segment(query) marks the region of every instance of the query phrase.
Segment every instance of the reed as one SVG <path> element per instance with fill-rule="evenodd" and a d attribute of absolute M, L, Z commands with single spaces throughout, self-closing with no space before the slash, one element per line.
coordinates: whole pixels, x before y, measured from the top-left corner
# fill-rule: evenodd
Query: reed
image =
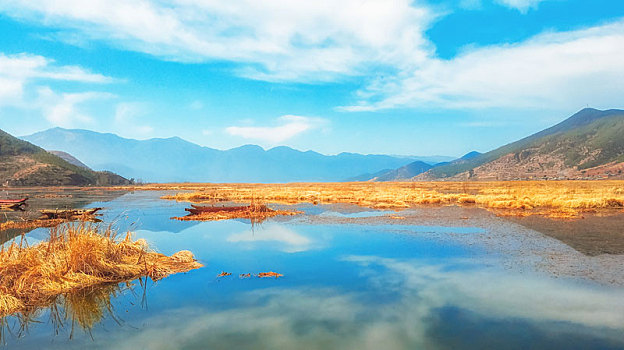
<path fill-rule="evenodd" d="M 297 204 L 306 202 L 313 203 L 347 203 L 374 208 L 400 209 L 418 205 L 457 205 L 482 207 L 502 215 L 543 215 L 558 218 L 578 217 L 581 213 L 599 210 L 622 210 L 624 206 L 624 181 L 501 181 L 499 182 L 450 182 L 328 183 L 270 184 L 176 184 L 148 187 L 144 189 L 169 189 L 173 188 L 189 191 L 162 197 L 170 200 L 213 203 L 227 201 L 242 202 L 254 199 L 267 203 Z"/>
<path fill-rule="evenodd" d="M 58 295 L 75 292 L 96 286 L 133 280 L 144 276 L 157 280 L 174 273 L 184 272 L 201 267 L 190 251 L 181 251 L 169 257 L 149 250 L 145 240 L 132 240 L 129 232 L 123 239 L 118 238 L 116 232 L 110 228 L 103 229 L 98 226 L 86 223 L 77 223 L 51 228 L 48 240 L 29 247 L 23 239 L 4 246 L 0 250 L 0 316 L 21 312 L 50 304 Z"/>

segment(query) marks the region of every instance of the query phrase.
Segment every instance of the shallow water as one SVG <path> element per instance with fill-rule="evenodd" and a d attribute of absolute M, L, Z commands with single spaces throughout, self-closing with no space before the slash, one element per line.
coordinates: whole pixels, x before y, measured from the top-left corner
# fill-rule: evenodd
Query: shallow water
<path fill-rule="evenodd" d="M 350 208 L 342 213 L 337 206 L 300 206 L 307 216 L 276 218 L 252 227 L 246 219 L 212 222 L 175 221 L 169 217 L 183 215 L 185 203 L 160 200 L 157 192 L 135 192 L 91 203 L 87 207 L 105 207 L 102 219 L 122 230 L 134 230 L 137 238 L 144 238 L 160 252 L 167 254 L 186 249 L 191 250 L 206 267 L 188 273 L 174 275 L 158 282 L 133 281 L 132 286 L 110 287 L 100 294 L 114 293 L 110 300 L 101 295 L 86 295 L 77 302 L 60 304 L 58 309 L 41 312 L 23 331 L 19 327 L 25 323 L 14 317 L 5 320 L 3 341 L 9 349 L 55 348 L 176 349 L 329 349 L 456 349 L 460 348 L 551 349 L 624 348 L 624 289 L 580 280 L 559 278 L 527 269 L 502 268 L 505 255 L 488 252 L 483 246 L 466 244 L 459 240 L 439 239 L 446 236 L 487 235 L 487 227 L 395 224 L 381 223 L 358 224 L 357 219 L 393 214 L 362 209 L 359 213 Z M 280 272 L 285 276 L 278 279 L 239 278 L 240 273 Z M 47 231 L 39 228 L 27 235 L 32 242 L 45 238 Z M 353 218 L 350 224 L 332 223 L 328 218 Z M 231 272 L 231 276 L 216 278 L 221 271 Z M 322 217 L 321 224 L 309 219 L 316 216 Z"/>

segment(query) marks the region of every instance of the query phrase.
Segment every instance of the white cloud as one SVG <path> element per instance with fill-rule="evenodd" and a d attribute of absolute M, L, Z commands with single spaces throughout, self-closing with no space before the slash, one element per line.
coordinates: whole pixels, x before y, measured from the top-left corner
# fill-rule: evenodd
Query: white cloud
<path fill-rule="evenodd" d="M 53 60 L 41 56 L 28 54 L 8 55 L 0 53 L 0 106 L 5 105 L 21 105 L 26 85 L 34 81 L 48 80 L 63 81 L 69 81 L 85 83 L 105 83 L 112 82 L 113 79 L 100 74 L 92 73 L 80 67 L 74 66 L 61 66 L 54 64 Z"/>
<path fill-rule="evenodd" d="M 121 48 L 147 53 L 165 59 L 186 62 L 228 61 L 237 63 L 236 73 L 245 77 L 270 81 L 299 82 L 339 81 L 348 76 L 365 76 L 363 88 L 358 91 L 353 105 L 341 108 L 347 111 L 366 111 L 383 109 L 419 107 L 453 109 L 476 108 L 568 108 L 589 105 L 600 108 L 620 105 L 623 92 L 624 20 L 583 30 L 542 34 L 516 44 L 472 48 L 449 60 L 436 58 L 434 46 L 425 36 L 425 32 L 440 14 L 418 1 L 402 0 L 323 0 L 308 2 L 281 0 L 240 0 L 236 1 L 194 0 L 153 1 L 145 0 L 94 0 L 87 2 L 76 0 L 5 0 L 0 5 L 0 11 L 10 16 L 41 23 L 56 28 L 74 39 L 81 37 L 88 41 L 99 40 Z M 293 123 L 279 132 L 267 127 L 230 127 L 229 134 L 278 142 L 301 132 L 304 126 Z M 544 0 L 495 0 L 503 5 L 525 12 Z M 10 91 L 19 90 L 19 81 L 0 84 L 0 99 Z M 72 77 L 71 69 L 66 68 L 55 77 Z M 462 6 L 477 6 L 479 1 L 463 0 Z"/>
<path fill-rule="evenodd" d="M 42 112 L 46 120 L 52 124 L 57 126 L 69 128 L 75 127 L 79 125 L 92 124 L 94 121 L 92 117 L 81 108 L 85 103 L 97 100 L 112 98 L 114 95 L 108 93 L 94 92 L 68 93 L 56 93 L 48 87 L 42 87 L 38 89 L 38 97 L 34 107 L 39 108 Z"/>
<path fill-rule="evenodd" d="M 497 0 L 495 1 L 499 3 L 510 8 L 516 9 L 522 13 L 526 13 L 529 9 L 535 8 L 542 2 L 546 0 Z"/>
<path fill-rule="evenodd" d="M 90 112 L 94 112 L 93 105 L 107 99 L 117 97 L 109 92 L 93 91 L 85 88 L 85 84 L 103 84 L 115 82 L 117 79 L 91 72 L 79 66 L 60 65 L 50 58 L 26 53 L 11 55 L 0 53 L 0 108 L 11 107 L 28 112 L 34 112 L 41 115 L 45 121 L 52 125 L 69 128 L 80 127 L 91 127 L 98 124 Z M 49 84 L 59 82 L 72 82 L 82 87 L 81 92 L 66 92 L 51 88 Z M 116 123 L 120 116 L 115 116 Z"/>
<path fill-rule="evenodd" d="M 153 126 L 141 124 L 140 119 L 141 116 L 145 115 L 146 111 L 144 104 L 136 103 L 123 102 L 117 104 L 115 108 L 114 121 L 114 125 L 119 134 L 123 136 L 131 137 L 143 136 L 151 134 L 154 130 Z"/>
<path fill-rule="evenodd" d="M 624 19 L 614 23 L 588 29 L 561 33 L 545 33 L 518 44 L 477 48 L 464 53 L 450 60 L 431 59 L 417 68 L 372 84 L 360 92 L 360 102 L 343 109 L 352 111 L 373 110 L 401 107 L 464 108 L 516 107 L 523 108 L 556 108 L 591 105 L 598 107 L 606 107 L 621 103 L 621 98 L 624 94 L 624 60 Z"/>
<path fill-rule="evenodd" d="M 244 0 L 236 1 L 204 0 L 151 1 L 143 0 L 94 0 L 87 2 L 76 0 L 4 0 L 0 6 L 0 10 L 10 16 L 37 21 L 63 29 L 73 38 L 79 33 L 90 39 L 103 40 L 122 47 L 177 61 L 200 62 L 223 60 L 244 63 L 238 73 L 251 78 L 278 81 L 321 81 L 332 80 L 345 75 L 358 75 L 381 64 L 395 67 L 422 61 L 430 49 L 422 34 L 433 18 L 432 12 L 410 0 L 321 0 L 310 2 L 283 0 Z"/>
<path fill-rule="evenodd" d="M 256 126 L 231 126 L 226 128 L 226 132 L 233 136 L 238 136 L 247 139 L 251 139 L 263 141 L 272 144 L 277 144 L 293 138 L 298 135 L 307 131 L 320 128 L 328 122 L 324 119 L 290 115 L 286 115 L 278 118 L 279 125 L 268 127 L 264 126 L 260 127 Z"/>

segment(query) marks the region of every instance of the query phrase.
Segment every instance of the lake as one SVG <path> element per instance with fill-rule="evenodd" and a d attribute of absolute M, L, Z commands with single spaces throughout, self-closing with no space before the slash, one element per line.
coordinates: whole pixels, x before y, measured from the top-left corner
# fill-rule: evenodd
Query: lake
<path fill-rule="evenodd" d="M 3 320 L 1 337 L 5 347 L 12 349 L 108 349 L 326 349 L 330 348 L 351 349 L 624 349 L 624 292 L 620 255 L 587 256 L 565 244 L 522 225 L 475 208 L 418 208 L 402 212 L 380 211 L 348 205 L 294 205 L 305 214 L 271 219 L 253 226 L 247 219 L 210 222 L 177 221 L 169 218 L 183 215 L 188 203 L 161 200 L 162 192 L 141 191 L 132 193 L 72 193 L 66 198 L 48 198 L 46 205 L 89 207 L 104 207 L 102 220 L 121 231 L 132 230 L 137 238 L 145 238 L 155 250 L 168 255 L 180 250 L 190 250 L 205 267 L 155 282 L 142 279 L 69 298 L 27 320 L 13 316 Z M 279 278 L 240 278 L 241 274 L 273 271 L 285 275 Z M 27 234 L 30 244 L 47 237 L 47 229 L 37 229 Z M 226 271 L 230 276 L 216 277 Z"/>

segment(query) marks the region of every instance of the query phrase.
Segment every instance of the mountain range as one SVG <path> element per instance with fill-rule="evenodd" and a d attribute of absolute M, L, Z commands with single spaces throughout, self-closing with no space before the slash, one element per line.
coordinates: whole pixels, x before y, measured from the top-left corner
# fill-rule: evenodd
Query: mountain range
<path fill-rule="evenodd" d="M 624 177 L 624 110 L 599 110 L 587 108 L 580 111 L 559 124 L 527 137 L 483 154 L 474 151 L 454 160 L 443 157 L 436 157 L 440 162 L 425 162 L 423 158 L 345 153 L 330 156 L 311 151 L 304 152 L 283 146 L 266 150 L 256 145 L 248 145 L 228 150 L 219 150 L 200 146 L 177 137 L 162 139 L 137 140 L 85 130 L 71 130 L 55 128 L 27 136 L 22 138 L 54 153 L 67 164 L 82 171 L 105 170 L 113 171 L 129 178 L 152 182 L 287 182 L 442 180 L 514 180 L 537 179 L 592 179 Z"/>
<path fill-rule="evenodd" d="M 412 178 L 414 180 L 518 180 L 541 179 L 595 179 L 624 177 L 624 111 L 615 109 L 609 110 L 601 110 L 585 108 L 562 122 L 540 132 L 486 153 L 474 156 L 462 162 L 453 162 L 438 165 L 427 171 Z"/>
<path fill-rule="evenodd" d="M 302 152 L 285 146 L 277 147 L 267 150 L 255 145 L 248 145 L 228 150 L 219 150 L 200 146 L 177 137 L 161 139 L 138 140 L 123 138 L 113 134 L 106 134 L 83 130 L 71 130 L 59 128 L 48 129 L 22 138 L 45 149 L 65 152 L 78 159 L 92 169 L 112 171 L 128 178 L 132 178 L 146 182 L 283 182 L 342 181 L 363 174 L 401 167 L 414 161 L 414 157 L 407 157 L 380 155 L 364 155 L 352 153 L 342 153 L 330 156 L 311 151 Z M 437 159 L 448 159 L 443 156 Z"/>
<path fill-rule="evenodd" d="M 124 178 L 110 172 L 96 172 L 89 169 L 72 164 L 60 157 L 30 143 L 16 138 L 0 129 L 0 185 L 7 186 L 58 186 L 73 185 L 77 186 L 98 185 L 121 185 L 131 183 Z"/>
<path fill-rule="evenodd" d="M 400 181 L 412 178 L 420 174 L 424 173 L 433 168 L 451 164 L 461 164 L 467 162 L 471 159 L 482 154 L 476 151 L 472 151 L 457 159 L 450 161 L 441 162 L 433 164 L 429 164 L 418 160 L 397 169 L 387 170 L 374 174 L 357 177 L 352 181 Z"/>

